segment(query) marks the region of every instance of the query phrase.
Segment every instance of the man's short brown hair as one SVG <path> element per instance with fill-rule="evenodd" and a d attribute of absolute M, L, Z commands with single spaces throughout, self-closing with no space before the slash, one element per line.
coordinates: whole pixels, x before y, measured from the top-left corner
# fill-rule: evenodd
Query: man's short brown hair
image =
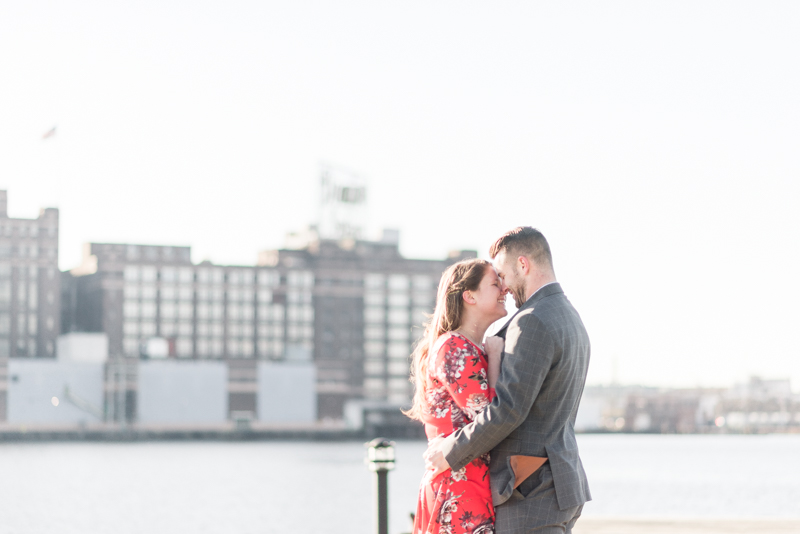
<path fill-rule="evenodd" d="M 548 242 L 542 233 L 536 229 L 531 227 L 526 226 L 515 228 L 502 236 L 490 247 L 489 254 L 493 260 L 501 251 L 505 250 L 506 255 L 517 257 L 521 255 L 527 256 L 534 261 L 537 265 L 553 269 L 552 256 Z"/>

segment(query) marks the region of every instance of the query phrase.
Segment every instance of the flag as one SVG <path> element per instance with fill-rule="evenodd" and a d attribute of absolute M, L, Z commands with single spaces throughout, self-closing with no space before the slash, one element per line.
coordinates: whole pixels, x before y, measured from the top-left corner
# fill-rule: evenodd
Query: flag
<path fill-rule="evenodd" d="M 54 127 L 42 135 L 42 140 L 54 137 L 56 133 L 56 128 L 54 125 Z"/>

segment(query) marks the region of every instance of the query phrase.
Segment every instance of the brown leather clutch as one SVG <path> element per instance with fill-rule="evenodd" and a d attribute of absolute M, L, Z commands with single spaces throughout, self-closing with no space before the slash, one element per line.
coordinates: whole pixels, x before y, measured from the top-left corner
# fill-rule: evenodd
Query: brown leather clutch
<path fill-rule="evenodd" d="M 516 488 L 526 479 L 542 466 L 548 459 L 547 457 L 543 457 L 519 455 L 510 455 L 510 464 L 515 476 L 514 488 Z"/>

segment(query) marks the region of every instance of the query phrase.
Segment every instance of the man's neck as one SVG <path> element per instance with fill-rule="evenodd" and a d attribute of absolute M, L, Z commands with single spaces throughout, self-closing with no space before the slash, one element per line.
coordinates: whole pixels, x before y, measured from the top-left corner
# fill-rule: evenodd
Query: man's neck
<path fill-rule="evenodd" d="M 535 286 L 533 290 L 528 290 L 526 298 L 526 301 L 530 299 L 534 294 L 542 288 L 546 286 L 558 282 L 553 276 L 542 277 L 538 277 L 535 282 Z"/>

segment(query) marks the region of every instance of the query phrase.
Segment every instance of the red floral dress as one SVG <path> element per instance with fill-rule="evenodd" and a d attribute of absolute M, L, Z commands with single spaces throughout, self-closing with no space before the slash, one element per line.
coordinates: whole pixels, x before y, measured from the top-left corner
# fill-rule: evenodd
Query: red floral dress
<path fill-rule="evenodd" d="M 430 354 L 428 363 L 426 405 L 423 415 L 427 439 L 448 435 L 471 422 L 491 401 L 495 395 L 494 389 L 488 387 L 487 360 L 484 351 L 458 333 L 447 333 L 436 344 L 441 346 L 435 353 Z M 489 534 L 494 532 L 494 512 L 489 481 L 489 456 L 488 452 L 457 471 L 448 470 L 431 479 L 428 471 L 422 480 L 413 530 L 413 534 Z"/>

